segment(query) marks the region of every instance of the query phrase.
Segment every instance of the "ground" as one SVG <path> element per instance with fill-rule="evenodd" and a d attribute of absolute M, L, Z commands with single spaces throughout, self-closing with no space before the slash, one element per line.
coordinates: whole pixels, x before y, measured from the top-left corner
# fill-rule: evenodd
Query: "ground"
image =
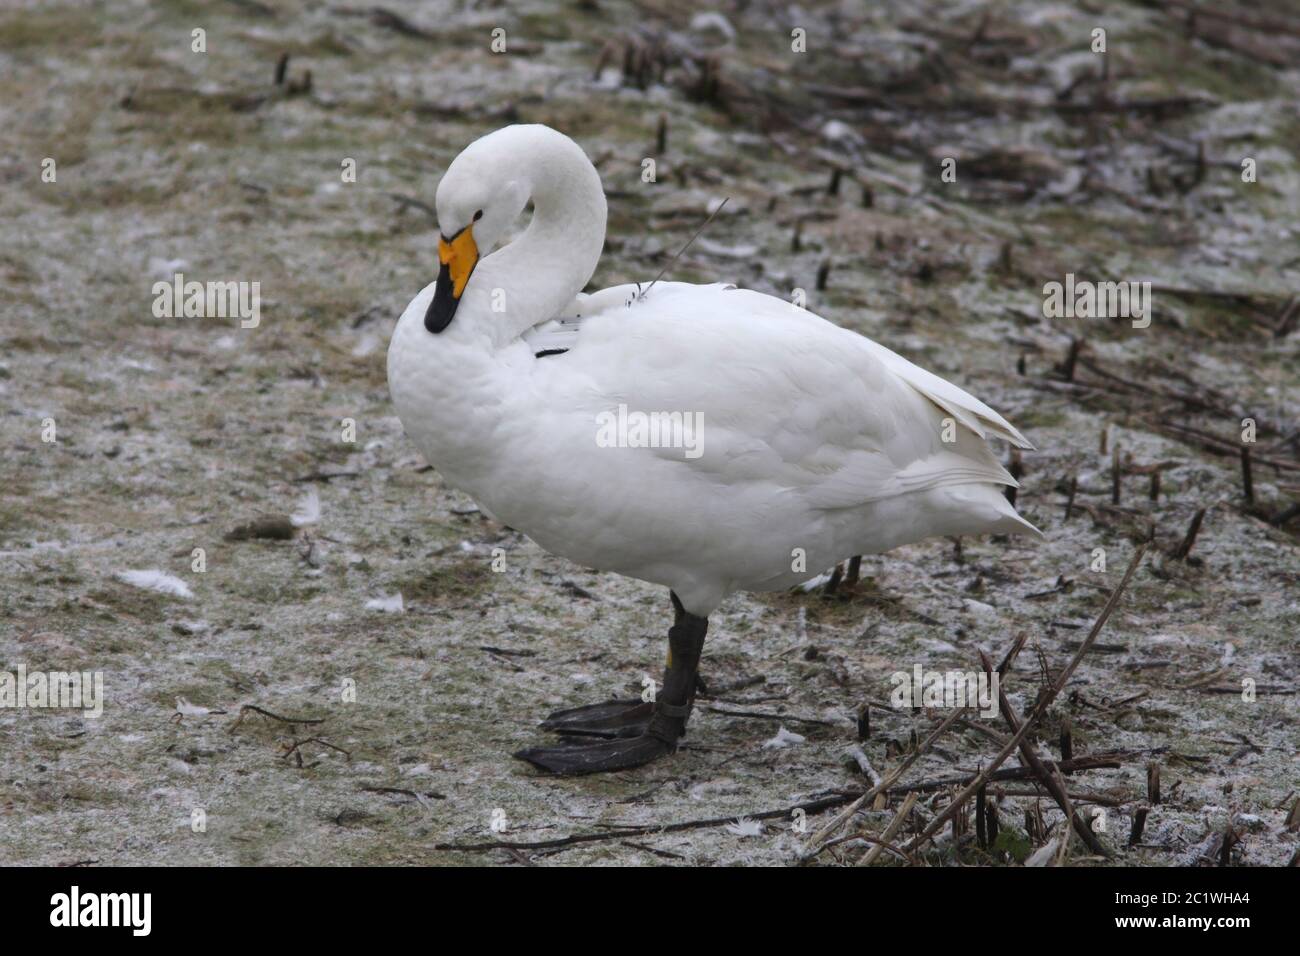
<path fill-rule="evenodd" d="M 1295 859 L 1300 611 L 1296 410 L 1300 185 L 1300 21 L 1278 1 L 1190 17 L 1181 0 L 1096 4 L 913 2 L 808 4 L 792 15 L 765 4 L 654 2 L 397 3 L 380 8 L 265 0 L 110 2 L 11 3 L 0 14 L 0 340 L 0 670 L 102 672 L 105 711 L 0 709 L 0 862 L 98 864 L 794 863 L 835 810 L 791 814 L 796 804 L 852 799 L 870 772 L 889 774 L 948 713 L 891 709 L 894 672 L 978 668 L 981 647 L 997 661 L 1020 633 L 1028 639 L 1004 686 L 1021 715 L 1074 654 L 1140 545 L 1148 551 L 1103 630 L 1037 728 L 1041 751 L 1054 759 L 1067 726 L 1075 757 L 1117 751 L 1113 764 L 1068 778 L 1076 805 L 1105 808 L 1100 855 L 1073 840 L 1067 858 L 1083 865 L 1280 865 Z M 442 169 L 475 137 L 511 121 L 546 122 L 572 135 L 598 163 L 610 201 L 609 241 L 593 286 L 652 278 L 723 196 L 729 205 L 669 273 L 680 280 L 729 280 L 785 298 L 804 288 L 809 307 L 956 381 L 998 408 L 1036 444 L 1020 457 L 1017 505 L 1047 538 L 929 540 L 866 561 L 856 588 L 730 597 L 711 619 L 702 698 L 682 752 L 637 771 L 575 780 L 544 778 L 509 754 L 546 738 L 535 726 L 551 709 L 637 692 L 662 662 L 669 596 L 657 587 L 575 566 L 482 516 L 419 457 L 396 419 L 385 384 L 385 347 L 397 315 L 436 272 L 433 192 Z M 918 863 L 1015 863 L 1062 831 L 1062 813 L 1027 780 L 989 784 L 1001 831 L 984 842 L 945 826 Z M 1079 279 L 1152 282 L 1152 321 L 1045 316 L 1045 283 Z M 259 282 L 261 319 L 159 317 L 152 285 L 180 271 L 187 279 Z M 1008 737 L 1004 721 L 974 716 L 940 736 L 901 777 L 902 786 L 975 773 Z M 953 787 L 924 789 L 897 842 L 908 841 L 951 801 Z M 904 800 L 899 789 L 856 818 L 844 835 L 878 835 Z M 188 596 L 130 584 L 124 573 L 158 570 L 181 581 Z M 446 848 L 553 840 L 579 833 L 615 837 L 544 848 Z M 867 843 L 851 838 L 815 856 L 823 864 L 860 857 Z M 1148 765 L 1160 769 L 1161 802 L 1150 805 Z M 1252 499 L 1245 498 L 1240 450 L 1250 449 Z M 1146 807 L 1144 833 L 1128 847 L 1133 816 Z M 620 832 L 717 819 L 723 824 Z"/>

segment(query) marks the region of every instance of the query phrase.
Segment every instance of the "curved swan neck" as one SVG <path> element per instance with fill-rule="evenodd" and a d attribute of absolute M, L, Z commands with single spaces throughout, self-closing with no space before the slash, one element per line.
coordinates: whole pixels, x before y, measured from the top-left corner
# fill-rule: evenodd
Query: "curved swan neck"
<path fill-rule="evenodd" d="M 517 158 L 518 178 L 529 185 L 534 211 L 530 225 L 519 238 L 482 259 L 464 294 L 472 301 L 462 303 L 475 318 L 476 331 L 486 332 L 497 348 L 515 341 L 524 331 L 558 314 L 585 287 L 595 270 L 604 244 L 607 210 L 603 189 L 598 173 L 581 148 L 569 138 L 543 126 L 515 126 L 499 132 L 500 148 Z"/>

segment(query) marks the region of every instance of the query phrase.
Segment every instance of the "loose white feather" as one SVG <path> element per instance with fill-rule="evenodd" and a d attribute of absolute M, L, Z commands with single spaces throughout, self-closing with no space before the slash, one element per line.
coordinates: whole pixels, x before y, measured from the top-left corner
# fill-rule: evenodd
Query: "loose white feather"
<path fill-rule="evenodd" d="M 404 602 L 401 593 L 397 593 L 390 595 L 385 595 L 368 600 L 365 605 L 365 609 L 388 613 L 400 614 L 404 612 Z"/>
<path fill-rule="evenodd" d="M 193 596 L 191 589 L 184 581 L 158 569 L 147 569 L 143 570 L 130 570 L 119 573 L 117 577 L 126 583 L 136 587 L 183 598 L 189 598 Z"/>

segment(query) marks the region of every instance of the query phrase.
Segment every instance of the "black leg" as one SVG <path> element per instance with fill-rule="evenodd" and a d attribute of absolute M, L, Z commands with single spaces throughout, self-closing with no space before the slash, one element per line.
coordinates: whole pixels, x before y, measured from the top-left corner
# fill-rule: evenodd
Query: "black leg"
<path fill-rule="evenodd" d="M 850 560 L 847 573 L 844 582 L 846 586 L 852 587 L 856 585 L 860 578 L 860 573 L 862 558 L 861 554 L 853 557 Z"/>
<path fill-rule="evenodd" d="M 658 692 L 653 713 L 647 733 L 659 737 L 675 747 L 676 740 L 684 734 L 696 693 L 698 669 L 707 630 L 707 618 L 698 618 L 686 612 L 675 593 L 670 593 L 675 612 L 675 622 L 669 633 L 669 652 L 664 673 L 663 685 Z"/>
<path fill-rule="evenodd" d="M 832 596 L 836 593 L 841 582 L 843 574 L 842 565 L 837 563 L 829 579 L 823 586 L 823 595 L 827 597 Z"/>
<path fill-rule="evenodd" d="M 566 775 L 575 775 L 625 769 L 642 765 L 676 749 L 678 739 L 684 734 L 696 691 L 697 673 L 707 628 L 707 618 L 697 617 L 685 611 L 676 595 L 671 594 L 677 618 L 669 633 L 669 653 L 662 684 L 652 705 L 637 701 L 616 701 L 577 710 L 588 712 L 575 722 L 572 711 L 552 715 L 544 725 L 561 732 L 582 733 L 574 727 L 586 723 L 588 735 L 597 735 L 590 728 L 602 729 L 613 725 L 616 732 L 624 732 L 635 725 L 638 733 L 596 743 L 548 748 L 530 748 L 514 755 L 548 772 Z M 648 708 L 648 722 L 644 723 L 645 711 L 638 708 Z"/>
<path fill-rule="evenodd" d="M 842 584 L 847 588 L 854 588 L 859 581 L 862 556 L 852 556 L 848 563 L 847 573 L 845 573 L 843 564 L 837 563 L 828 581 L 824 584 L 822 594 L 827 597 L 834 596 Z"/>

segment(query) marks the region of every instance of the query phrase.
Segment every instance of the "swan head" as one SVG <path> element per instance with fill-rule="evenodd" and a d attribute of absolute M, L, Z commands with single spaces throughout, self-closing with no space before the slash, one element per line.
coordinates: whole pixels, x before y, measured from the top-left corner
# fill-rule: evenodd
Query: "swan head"
<path fill-rule="evenodd" d="M 508 127 L 478 139 L 458 155 L 442 178 L 436 193 L 436 208 L 440 233 L 438 247 L 439 269 L 434 296 L 425 318 L 425 325 L 430 333 L 441 333 L 451 321 L 478 261 L 491 250 L 523 212 L 532 191 L 520 173 L 526 158 L 502 136 L 512 128 Z"/>

